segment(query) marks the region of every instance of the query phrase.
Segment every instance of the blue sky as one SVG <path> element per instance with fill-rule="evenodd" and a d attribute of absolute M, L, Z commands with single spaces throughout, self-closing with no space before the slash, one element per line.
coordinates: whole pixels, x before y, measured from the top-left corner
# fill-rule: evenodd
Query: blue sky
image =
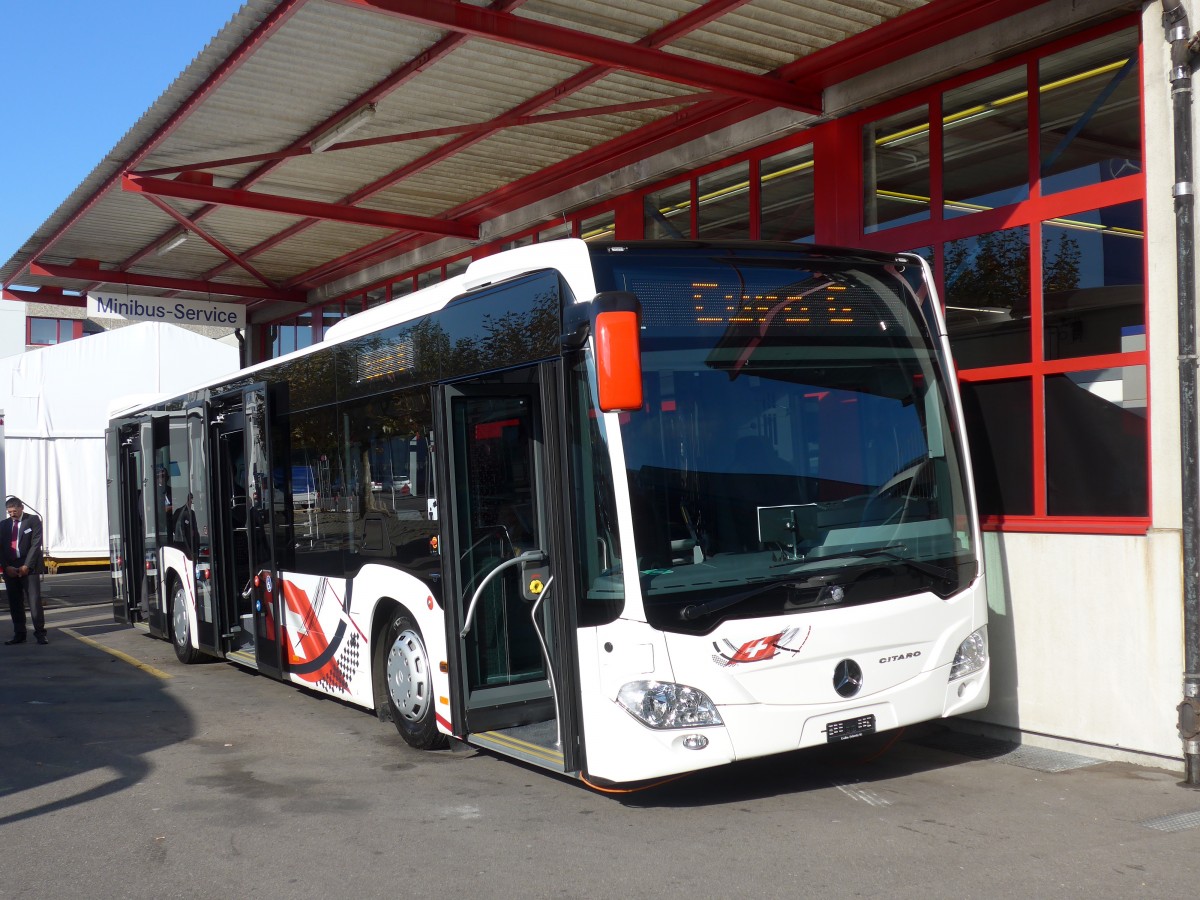
<path fill-rule="evenodd" d="M 240 8 L 239 0 L 0 0 L 0 26 L 5 34 L 4 53 L 0 60 L 0 237 L 0 263 L 6 262 L 81 182 Z"/>

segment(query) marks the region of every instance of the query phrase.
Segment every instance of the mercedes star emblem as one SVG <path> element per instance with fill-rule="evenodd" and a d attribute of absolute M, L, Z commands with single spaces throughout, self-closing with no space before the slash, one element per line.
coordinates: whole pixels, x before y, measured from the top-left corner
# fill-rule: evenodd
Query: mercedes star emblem
<path fill-rule="evenodd" d="M 859 665 L 851 659 L 844 659 L 835 666 L 833 681 L 834 688 L 839 695 L 845 698 L 851 697 L 857 694 L 863 685 L 863 674 Z"/>

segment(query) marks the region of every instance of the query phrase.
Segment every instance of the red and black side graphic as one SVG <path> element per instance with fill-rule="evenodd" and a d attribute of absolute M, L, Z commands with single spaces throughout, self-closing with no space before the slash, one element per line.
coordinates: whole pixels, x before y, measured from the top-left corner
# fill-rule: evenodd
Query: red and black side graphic
<path fill-rule="evenodd" d="M 331 692 L 350 693 L 350 682 L 362 664 L 364 640 L 347 613 L 349 592 L 344 603 L 338 599 L 328 579 L 321 578 L 317 586 L 314 597 L 310 598 L 308 592 L 289 579 L 282 582 L 286 624 L 285 633 L 286 668 L 288 672 L 318 688 Z M 327 625 L 336 617 L 332 635 L 327 635 L 321 620 L 323 612 Z"/>

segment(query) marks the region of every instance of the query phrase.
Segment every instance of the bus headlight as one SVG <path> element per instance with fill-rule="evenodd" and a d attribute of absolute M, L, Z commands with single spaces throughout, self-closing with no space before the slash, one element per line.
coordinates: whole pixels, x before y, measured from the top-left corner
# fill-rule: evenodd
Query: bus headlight
<path fill-rule="evenodd" d="M 949 677 L 949 681 L 954 681 L 979 671 L 984 667 L 987 661 L 987 647 L 986 632 L 983 628 L 974 632 L 962 642 L 956 652 Z"/>
<path fill-rule="evenodd" d="M 655 681 L 639 681 L 626 684 L 620 689 L 617 699 L 621 706 L 643 724 L 656 729 L 687 728 L 700 726 L 723 725 L 722 720 L 713 703 L 703 692 L 686 685 Z"/>

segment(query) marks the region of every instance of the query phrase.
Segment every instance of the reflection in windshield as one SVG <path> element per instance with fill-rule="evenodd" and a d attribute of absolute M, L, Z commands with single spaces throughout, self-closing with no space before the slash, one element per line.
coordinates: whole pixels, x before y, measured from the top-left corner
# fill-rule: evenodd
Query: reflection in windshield
<path fill-rule="evenodd" d="M 942 381 L 924 317 L 911 293 L 883 261 L 802 259 L 781 255 L 775 259 L 691 259 L 686 274 L 665 272 L 660 258 L 643 270 L 632 254 L 612 270 L 616 287 L 637 292 L 642 302 L 645 407 L 620 416 L 639 569 L 649 617 L 663 627 L 679 627 L 681 608 L 713 609 L 728 617 L 805 607 L 795 594 L 804 584 L 823 599 L 855 604 L 929 590 L 948 596 L 974 575 L 959 453 L 944 406 Z M 748 590 L 777 580 L 789 590 Z M 677 294 L 680 287 L 691 290 L 686 303 Z M 718 602 L 744 595 L 747 602 Z"/>

